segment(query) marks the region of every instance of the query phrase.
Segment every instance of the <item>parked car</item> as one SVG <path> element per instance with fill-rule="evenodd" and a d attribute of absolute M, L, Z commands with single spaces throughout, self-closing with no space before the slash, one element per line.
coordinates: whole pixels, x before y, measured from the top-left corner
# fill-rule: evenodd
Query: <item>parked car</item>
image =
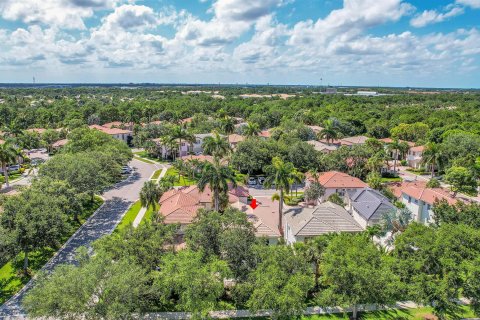
<path fill-rule="evenodd" d="M 132 168 L 128 166 L 123 166 L 121 170 L 121 174 L 130 174 L 132 172 Z"/>
<path fill-rule="evenodd" d="M 248 181 L 248 185 L 255 186 L 253 185 L 257 185 L 257 179 L 254 177 L 249 177 Z"/>
<path fill-rule="evenodd" d="M 8 171 L 16 171 L 20 169 L 20 165 L 12 165 L 8 167 Z"/>
<path fill-rule="evenodd" d="M 265 181 L 265 177 L 261 176 L 259 177 L 258 178 L 258 183 L 261 185 L 263 185 Z"/>

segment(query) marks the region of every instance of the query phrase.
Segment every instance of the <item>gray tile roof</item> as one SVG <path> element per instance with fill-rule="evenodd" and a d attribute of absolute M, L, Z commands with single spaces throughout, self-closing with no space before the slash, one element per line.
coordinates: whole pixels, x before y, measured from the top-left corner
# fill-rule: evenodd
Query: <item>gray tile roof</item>
<path fill-rule="evenodd" d="M 291 227 L 294 236 L 315 236 L 335 232 L 360 232 L 363 230 L 343 207 L 337 205 L 330 202 L 325 202 L 313 208 L 293 208 L 286 211 L 285 216 L 286 223 Z"/>
<path fill-rule="evenodd" d="M 383 195 L 379 191 L 368 188 L 363 189 L 359 189 L 352 192 L 348 193 L 350 199 L 353 207 L 358 214 L 363 217 L 366 221 L 373 220 L 379 220 L 385 213 L 396 209 L 394 205 Z"/>

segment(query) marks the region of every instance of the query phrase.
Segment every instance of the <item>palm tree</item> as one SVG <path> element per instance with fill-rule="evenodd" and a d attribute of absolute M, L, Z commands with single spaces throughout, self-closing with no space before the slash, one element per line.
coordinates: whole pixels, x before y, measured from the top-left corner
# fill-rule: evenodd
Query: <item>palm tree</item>
<path fill-rule="evenodd" d="M 258 125 L 258 124 L 248 122 L 244 129 L 244 135 L 248 137 L 258 136 L 258 135 L 260 132 L 261 131 Z"/>
<path fill-rule="evenodd" d="M 284 193 L 290 191 L 291 187 L 293 181 L 299 177 L 296 174 L 296 170 L 292 163 L 284 161 L 278 157 L 274 157 L 272 160 L 272 164 L 266 167 L 267 176 L 264 183 L 265 186 L 268 187 L 275 185 L 276 190 L 280 190 L 279 199 L 279 230 L 283 238 L 283 227 L 282 225 L 283 211 Z"/>
<path fill-rule="evenodd" d="M 222 128 L 226 135 L 234 133 L 235 128 L 235 124 L 234 120 L 230 117 L 226 116 L 222 121 Z"/>
<path fill-rule="evenodd" d="M 335 140 L 339 138 L 339 133 L 333 121 L 334 120 L 328 119 L 330 120 L 326 120 L 324 124 L 324 128 L 318 133 L 318 138 L 320 139 L 324 139 L 326 140 L 328 145 Z"/>
<path fill-rule="evenodd" d="M 142 206 L 147 208 L 147 209 L 151 207 L 154 211 L 156 210 L 158 202 L 163 193 L 162 190 L 155 182 L 151 181 L 146 181 L 143 186 L 140 192 L 140 198 L 141 204 Z"/>
<path fill-rule="evenodd" d="M 412 212 L 407 208 L 401 208 L 403 209 L 394 210 L 384 213 L 381 220 L 382 231 L 382 235 L 386 235 L 389 231 L 391 234 L 387 242 L 392 243 L 396 235 L 405 231 L 412 220 Z"/>
<path fill-rule="evenodd" d="M 389 143 L 387 149 L 393 154 L 394 166 L 393 170 L 396 172 L 396 166 L 400 148 L 401 148 L 398 138 Z"/>
<path fill-rule="evenodd" d="M 203 142 L 202 147 L 205 153 L 208 154 L 212 155 L 215 157 L 221 158 L 227 154 L 231 151 L 230 145 L 227 140 L 223 137 L 219 135 L 219 133 L 215 131 L 212 136 L 206 137 Z"/>
<path fill-rule="evenodd" d="M 234 171 L 230 167 L 220 164 L 219 159 L 214 159 L 214 163 L 207 162 L 203 168 L 202 173 L 197 185 L 200 191 L 203 192 L 208 184 L 213 192 L 214 208 L 217 211 L 219 211 L 220 205 L 220 197 L 222 193 L 225 194 L 229 191 L 229 183 L 231 183 L 231 186 L 235 188 L 237 186 Z"/>
<path fill-rule="evenodd" d="M 180 183 L 182 173 L 184 173 L 188 168 L 188 167 L 184 161 L 180 159 L 178 159 L 173 163 L 173 167 L 177 170 L 178 174 L 178 182 Z M 184 180 L 185 182 L 185 179 Z"/>
<path fill-rule="evenodd" d="M 433 142 L 429 142 L 431 143 L 426 144 L 422 156 L 422 162 L 426 167 L 430 167 L 431 171 L 431 178 L 434 178 L 434 174 L 435 168 L 441 164 L 443 159 L 443 155 L 441 151 L 440 145 L 437 144 Z"/>
<path fill-rule="evenodd" d="M 326 234 L 310 239 L 305 242 L 296 242 L 294 245 L 295 251 L 299 253 L 306 260 L 314 265 L 315 283 L 315 288 L 319 288 L 319 281 L 321 273 L 321 267 L 320 269 L 323 254 L 329 243 L 336 235 L 334 234 Z"/>
<path fill-rule="evenodd" d="M 4 174 L 6 187 L 9 188 L 8 173 L 8 167 L 9 163 L 14 162 L 16 161 L 18 156 L 19 156 L 18 150 L 11 144 L 7 142 L 0 144 L 0 163 Z"/>
<path fill-rule="evenodd" d="M 195 142 L 195 137 L 182 127 L 180 126 L 175 126 L 172 131 L 170 135 L 173 140 L 179 140 L 178 145 L 178 153 L 181 158 L 181 154 L 182 140 L 184 140 L 187 142 L 191 143 Z"/>

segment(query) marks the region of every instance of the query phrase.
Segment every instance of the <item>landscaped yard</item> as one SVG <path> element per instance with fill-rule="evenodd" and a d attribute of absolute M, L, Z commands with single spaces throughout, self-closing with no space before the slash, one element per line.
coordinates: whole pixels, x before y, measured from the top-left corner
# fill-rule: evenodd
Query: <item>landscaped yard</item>
<path fill-rule="evenodd" d="M 0 305 L 17 292 L 30 280 L 31 276 L 26 276 L 17 271 L 22 269 L 24 255 L 22 253 L 8 262 L 0 268 Z M 78 228 L 82 224 L 87 220 L 89 216 L 99 208 L 103 201 L 100 197 L 95 197 L 95 201 L 91 204 L 87 205 L 79 216 L 80 224 L 72 219 L 69 221 L 70 229 L 66 235 L 61 239 L 61 243 L 65 243 Z M 33 276 L 54 254 L 57 251 L 56 248 L 46 248 L 29 254 L 29 270 Z"/>
<path fill-rule="evenodd" d="M 402 178 L 398 177 L 386 178 L 388 177 L 382 177 L 381 180 L 382 183 L 398 182 L 402 182 L 403 181 Z"/>
<path fill-rule="evenodd" d="M 134 159 L 147 163 L 152 164 L 154 164 L 154 162 L 144 158 L 134 155 Z"/>
<path fill-rule="evenodd" d="M 197 183 L 196 182 L 196 181 L 182 175 L 180 175 L 180 179 L 178 179 L 179 175 L 177 170 L 174 168 L 172 167 L 168 169 L 166 173 L 166 176 L 172 176 L 176 177 L 174 184 L 174 186 L 189 186 Z"/>
<path fill-rule="evenodd" d="M 151 178 L 151 180 L 155 180 L 158 179 L 162 171 L 162 169 L 158 169 L 160 170 L 155 171 Z"/>
<path fill-rule="evenodd" d="M 393 309 L 389 310 L 359 313 L 359 319 L 366 320 L 424 320 L 426 316 L 432 315 L 432 308 L 418 308 L 414 309 Z M 303 316 L 299 319 L 306 320 L 326 320 L 345 319 L 349 319 L 349 316 L 344 314 L 330 314 L 326 315 L 315 315 Z M 464 311 L 463 317 L 467 318 L 474 317 L 473 313 L 469 307 L 461 307 Z M 268 319 L 259 317 L 257 319 Z"/>
<path fill-rule="evenodd" d="M 139 212 L 142 207 L 140 201 L 137 201 L 132 205 L 123 218 L 116 228 L 114 232 L 118 232 L 126 228 L 131 224 L 133 223 Z M 150 207 L 146 212 L 142 220 L 142 222 L 143 222 L 151 218 L 153 211 Z"/>

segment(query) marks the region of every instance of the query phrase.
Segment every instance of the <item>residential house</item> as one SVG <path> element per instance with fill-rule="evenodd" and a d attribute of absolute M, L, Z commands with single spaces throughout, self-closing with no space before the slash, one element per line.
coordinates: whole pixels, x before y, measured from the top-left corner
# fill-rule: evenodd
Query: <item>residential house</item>
<path fill-rule="evenodd" d="M 380 223 L 385 213 L 395 211 L 396 207 L 382 194 L 379 191 L 369 188 L 359 189 L 347 193 L 347 202 L 346 207 L 347 209 L 358 224 L 364 229 L 368 226 L 371 226 Z"/>
<path fill-rule="evenodd" d="M 340 139 L 340 141 L 341 145 L 347 146 L 362 145 L 369 139 L 369 137 L 363 136 L 355 136 L 351 137 L 348 137 Z"/>
<path fill-rule="evenodd" d="M 152 140 L 157 146 L 157 151 L 160 157 L 164 159 L 168 157 L 172 152 L 172 150 L 170 150 L 168 146 L 164 145 L 161 138 L 156 138 L 158 139 L 152 139 Z M 175 152 L 176 156 L 185 157 L 191 152 L 191 145 L 189 142 L 182 140 L 180 149 L 180 153 L 178 149 L 178 145 L 173 149 L 175 149 L 174 154 Z M 176 139 L 177 144 L 181 142 L 178 138 L 177 141 Z"/>
<path fill-rule="evenodd" d="M 279 230 L 278 207 L 278 203 L 268 198 L 263 198 L 257 201 L 257 206 L 255 209 L 243 202 L 238 202 L 232 206 L 246 213 L 248 219 L 253 225 L 255 229 L 255 235 L 260 238 L 264 238 L 269 245 L 273 245 L 278 243 L 278 239 L 282 236 Z"/>
<path fill-rule="evenodd" d="M 318 182 L 325 188 L 325 194 L 318 201 L 322 202 L 332 194 L 336 193 L 341 196 L 345 196 L 347 192 L 351 192 L 359 189 L 363 189 L 368 187 L 368 185 L 359 179 L 342 172 L 334 171 L 330 171 L 319 174 L 318 178 Z M 310 185 L 314 178 L 309 174 L 307 174 L 306 187 Z"/>
<path fill-rule="evenodd" d="M 202 208 L 209 209 L 213 209 L 213 192 L 207 185 L 202 193 L 196 185 L 192 185 L 192 186 L 169 190 L 163 194 L 159 201 L 160 205 L 159 213 L 164 217 L 164 222 L 168 224 L 173 223 L 180 223 L 182 232 L 185 228 L 185 226 L 191 223 L 196 216 L 198 209 Z M 237 204 L 239 202 L 247 204 L 248 195 L 249 197 L 248 189 L 240 186 L 234 187 L 230 184 L 228 195 L 230 205 L 231 204 Z"/>
<path fill-rule="evenodd" d="M 207 134 L 194 134 L 195 140 L 191 145 L 190 148 L 190 152 L 195 154 L 198 155 L 203 153 L 203 143 L 206 137 L 214 137 L 214 134 L 210 133 L 205 133 Z"/>
<path fill-rule="evenodd" d="M 384 143 L 385 149 L 387 149 L 388 145 L 394 142 L 394 139 L 390 138 L 381 138 L 383 139 L 378 139 L 379 141 Z M 393 151 L 390 151 L 389 156 L 394 159 L 396 157 L 398 158 L 395 160 L 402 160 L 403 158 L 401 154 Z M 409 146 L 410 148 L 415 146 L 415 143 L 408 141 L 402 140 L 398 140 L 398 142 L 406 142 Z"/>
<path fill-rule="evenodd" d="M 313 130 L 312 131 L 316 134 L 320 133 L 324 128 L 319 126 L 313 125 L 308 125 L 309 128 Z"/>
<path fill-rule="evenodd" d="M 68 139 L 62 139 L 58 141 L 56 141 L 56 142 L 52 144 L 52 148 L 55 150 L 59 150 L 60 149 L 68 143 Z"/>
<path fill-rule="evenodd" d="M 314 237 L 329 233 L 350 232 L 354 233 L 363 231 L 363 229 L 344 208 L 336 204 L 329 202 L 325 202 L 314 207 L 297 207 L 286 210 L 284 217 L 284 236 L 287 244 L 292 244 L 299 241 L 304 241 Z"/>
<path fill-rule="evenodd" d="M 307 141 L 307 143 L 313 146 L 315 150 L 324 153 L 329 153 L 338 149 L 338 146 L 331 144 L 333 145 L 329 145 L 325 143 L 314 140 L 309 140 L 311 141 Z"/>
<path fill-rule="evenodd" d="M 245 139 L 245 137 L 241 135 L 237 134 L 230 134 L 228 137 L 228 141 L 232 149 L 235 149 L 238 143 L 244 141 Z"/>
<path fill-rule="evenodd" d="M 414 221 L 427 224 L 432 222 L 434 213 L 432 209 L 434 204 L 437 200 L 445 200 L 452 205 L 461 200 L 453 197 L 447 190 L 440 188 L 428 188 L 425 181 L 414 181 L 410 182 L 404 181 L 405 182 L 392 184 L 390 187 L 395 196 L 412 212 Z"/>
<path fill-rule="evenodd" d="M 425 148 L 424 146 L 416 146 L 410 148 L 407 155 L 407 161 L 409 166 L 415 169 L 419 169 L 422 167 L 423 153 L 423 152 Z"/>
<path fill-rule="evenodd" d="M 102 125 L 103 127 L 110 128 L 116 128 L 128 130 L 132 131 L 134 127 L 134 123 L 132 122 L 125 123 L 123 122 L 118 121 L 114 121 L 112 122 L 106 123 Z"/>
<path fill-rule="evenodd" d="M 131 141 L 133 137 L 133 133 L 131 130 L 127 130 L 116 128 L 110 128 L 98 125 L 90 125 L 89 128 L 101 131 L 111 136 L 116 139 L 123 141 L 127 143 L 131 142 Z"/>
<path fill-rule="evenodd" d="M 262 130 L 259 134 L 258 136 L 263 139 L 266 139 L 271 138 L 271 134 L 270 130 Z"/>

